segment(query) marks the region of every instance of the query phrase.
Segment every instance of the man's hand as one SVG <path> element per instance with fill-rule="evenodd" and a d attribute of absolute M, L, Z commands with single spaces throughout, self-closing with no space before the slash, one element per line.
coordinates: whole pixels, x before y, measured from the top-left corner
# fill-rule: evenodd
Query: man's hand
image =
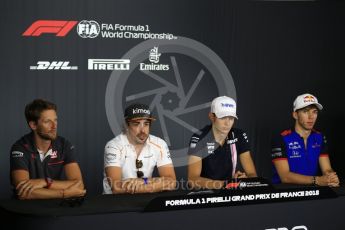
<path fill-rule="evenodd" d="M 85 195 L 86 194 L 86 190 L 80 188 L 82 184 L 82 181 L 79 180 L 77 181 L 66 189 L 64 190 L 63 191 L 63 198 L 77 197 L 81 197 Z"/>
<path fill-rule="evenodd" d="M 30 179 L 28 180 L 19 182 L 17 186 L 16 187 L 17 194 L 19 198 L 24 199 L 29 196 L 35 189 L 43 188 L 48 185 L 44 179 Z"/>
<path fill-rule="evenodd" d="M 144 180 L 140 178 L 129 178 L 131 179 L 124 180 L 122 183 L 122 190 L 123 188 L 126 192 L 134 194 L 135 192 L 139 187 L 144 185 Z"/>
<path fill-rule="evenodd" d="M 324 186 L 337 187 L 339 186 L 339 181 L 338 177 L 335 172 L 329 172 L 322 176 L 316 177 L 316 184 L 320 186 Z"/>
<path fill-rule="evenodd" d="M 246 173 L 239 171 L 237 171 L 234 176 L 234 178 L 247 178 L 247 177 Z"/>
<path fill-rule="evenodd" d="M 339 185 L 339 179 L 335 172 L 328 172 L 330 173 L 326 173 L 326 174 L 328 181 L 328 186 L 333 187 L 338 187 Z"/>

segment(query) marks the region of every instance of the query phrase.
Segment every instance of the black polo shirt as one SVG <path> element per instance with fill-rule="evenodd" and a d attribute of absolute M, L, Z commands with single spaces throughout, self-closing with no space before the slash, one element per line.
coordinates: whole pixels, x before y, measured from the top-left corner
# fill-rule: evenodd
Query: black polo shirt
<path fill-rule="evenodd" d="M 234 166 L 236 167 L 238 161 L 239 155 L 247 151 L 250 151 L 250 146 L 248 138 L 246 133 L 239 129 L 233 128 L 229 131 L 228 135 L 222 147 L 220 144 L 215 141 L 211 124 L 202 129 L 200 135 L 194 134 L 191 139 L 188 154 L 196 156 L 202 158 L 202 166 L 201 177 L 209 178 L 215 180 L 228 180 L 232 178 L 233 170 Z"/>
<path fill-rule="evenodd" d="M 30 179 L 46 178 L 48 177 L 54 179 L 64 179 L 64 165 L 69 164 L 67 163 L 77 162 L 76 157 L 74 151 L 74 146 L 70 144 L 67 140 L 59 136 L 52 142 L 51 147 L 51 154 L 45 157 L 44 161 L 41 161 L 39 153 L 36 146 L 34 142 L 34 134 L 31 132 L 20 139 L 13 145 L 11 149 L 10 160 L 10 171 L 21 169 L 29 171 Z"/>

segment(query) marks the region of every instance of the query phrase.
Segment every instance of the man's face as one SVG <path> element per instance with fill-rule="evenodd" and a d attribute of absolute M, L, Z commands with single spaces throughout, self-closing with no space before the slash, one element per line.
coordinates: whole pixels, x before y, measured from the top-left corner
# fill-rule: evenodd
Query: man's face
<path fill-rule="evenodd" d="M 309 106 L 292 113 L 296 121 L 296 125 L 301 128 L 305 130 L 312 130 L 316 122 L 318 114 L 318 109 L 314 106 Z"/>
<path fill-rule="evenodd" d="M 227 116 L 222 118 L 217 118 L 215 114 L 210 114 L 210 118 L 212 122 L 213 127 L 219 132 L 225 135 L 227 135 L 233 126 L 235 118 L 231 116 Z"/>
<path fill-rule="evenodd" d="M 128 121 L 128 130 L 127 134 L 128 138 L 132 144 L 144 144 L 146 141 L 149 135 L 150 129 L 151 121 L 147 119 L 134 119 L 136 120 L 132 120 Z"/>
<path fill-rule="evenodd" d="M 55 110 L 46 110 L 42 112 L 40 117 L 37 122 L 33 122 L 30 126 L 37 135 L 41 138 L 45 140 L 55 140 L 57 136 L 57 115 Z"/>

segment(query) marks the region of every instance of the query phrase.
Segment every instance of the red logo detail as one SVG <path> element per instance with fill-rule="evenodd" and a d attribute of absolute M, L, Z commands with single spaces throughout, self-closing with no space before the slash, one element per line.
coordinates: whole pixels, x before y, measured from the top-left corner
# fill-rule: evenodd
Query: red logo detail
<path fill-rule="evenodd" d="M 41 34 L 48 33 L 52 33 L 59 37 L 63 37 L 67 35 L 67 34 L 77 23 L 77 21 L 69 21 L 49 20 L 38 20 L 33 23 L 22 35 L 25 36 L 40 36 Z"/>
<path fill-rule="evenodd" d="M 240 182 L 232 182 L 228 183 L 225 187 L 226 189 L 237 188 L 239 186 Z"/>

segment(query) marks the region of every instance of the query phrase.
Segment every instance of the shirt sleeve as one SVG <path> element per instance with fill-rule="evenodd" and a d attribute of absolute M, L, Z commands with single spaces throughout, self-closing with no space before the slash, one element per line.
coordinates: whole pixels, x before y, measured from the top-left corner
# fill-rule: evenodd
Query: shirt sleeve
<path fill-rule="evenodd" d="M 104 168 L 112 166 L 122 167 L 123 165 L 121 159 L 121 146 L 119 146 L 111 142 L 108 142 L 105 147 L 104 154 Z"/>
<path fill-rule="evenodd" d="M 172 164 L 171 155 L 168 147 L 165 141 L 162 140 L 161 142 L 162 150 L 162 156 L 158 158 L 157 163 L 157 167 L 164 166 L 162 165 Z"/>
<path fill-rule="evenodd" d="M 64 156 L 65 154 L 64 164 L 72 163 L 77 162 L 78 162 L 75 149 L 74 145 L 72 145 L 69 141 L 65 140 L 64 149 Z"/>
<path fill-rule="evenodd" d="M 272 161 L 278 160 L 287 159 L 287 156 L 285 143 L 283 137 L 280 135 L 276 135 L 278 136 L 274 137 L 272 141 L 271 156 Z"/>
<path fill-rule="evenodd" d="M 21 169 L 29 171 L 28 170 L 29 161 L 25 153 L 25 148 L 19 145 L 13 145 L 11 149 L 10 156 L 10 169 L 11 171 Z"/>
<path fill-rule="evenodd" d="M 244 132 L 240 130 L 238 133 L 238 153 L 241 154 L 245 152 L 250 151 L 250 143 L 247 135 L 246 132 Z"/>
<path fill-rule="evenodd" d="M 320 153 L 320 157 L 329 157 L 329 151 L 328 146 L 327 139 L 325 135 L 322 135 L 321 149 Z"/>
<path fill-rule="evenodd" d="M 189 145 L 188 154 L 189 155 L 197 156 L 198 157 L 202 158 L 203 156 L 203 151 L 207 151 L 206 147 L 203 148 L 202 143 L 202 141 L 200 141 L 200 137 L 197 135 L 193 135 L 191 138 Z"/>

